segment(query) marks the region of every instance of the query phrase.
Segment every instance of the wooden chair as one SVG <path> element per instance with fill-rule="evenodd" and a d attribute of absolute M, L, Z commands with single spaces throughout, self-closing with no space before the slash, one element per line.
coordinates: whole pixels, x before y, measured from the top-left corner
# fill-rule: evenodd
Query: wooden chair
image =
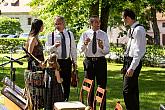
<path fill-rule="evenodd" d="M 114 110 L 123 110 L 123 108 L 120 103 L 120 102 L 119 100 L 116 104 L 116 105 Z"/>
<path fill-rule="evenodd" d="M 89 105 L 92 91 L 93 91 L 94 81 L 86 78 L 85 77 L 82 83 L 82 86 L 80 92 L 80 102 L 84 103 L 84 98 L 85 100 L 84 96 L 84 92 L 87 92 L 86 99 L 87 100 L 86 105 Z M 92 101 L 91 103 L 93 103 Z"/>
<path fill-rule="evenodd" d="M 84 104 L 84 100 L 85 98 L 83 97 L 84 95 L 85 90 L 87 93 L 87 97 L 86 95 L 87 101 L 87 106 L 90 100 L 91 95 L 94 84 L 93 80 L 92 80 L 85 78 L 84 79 L 82 83 L 82 86 L 80 92 L 80 101 L 76 101 L 62 102 L 58 102 L 54 103 L 54 110 L 84 110 L 86 107 L 86 103 L 84 106 L 83 102 Z"/>
<path fill-rule="evenodd" d="M 106 90 L 100 87 L 98 87 L 96 91 L 96 94 L 94 98 L 93 106 L 92 110 L 96 110 L 96 106 L 98 102 L 99 104 L 99 110 L 103 110 L 104 102 L 104 100 L 107 100 L 105 98 Z M 98 110 L 98 109 L 97 108 L 97 110 Z"/>

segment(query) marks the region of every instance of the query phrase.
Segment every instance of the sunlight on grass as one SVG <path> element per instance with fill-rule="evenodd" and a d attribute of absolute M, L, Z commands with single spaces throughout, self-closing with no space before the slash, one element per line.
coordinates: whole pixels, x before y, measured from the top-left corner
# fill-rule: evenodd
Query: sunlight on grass
<path fill-rule="evenodd" d="M 165 85 L 164 87 L 165 81 L 165 68 L 145 67 L 143 66 L 142 70 L 139 77 L 139 81 L 140 99 L 140 110 L 158 110 L 161 103 L 164 104 L 165 104 Z M 114 110 L 115 105 L 117 101 L 120 101 L 125 110 L 125 107 L 122 92 L 122 76 L 120 73 L 121 67 L 122 69 L 122 64 L 110 63 L 108 63 L 107 69 L 108 67 L 107 84 L 107 110 Z M 79 80 L 78 88 L 75 88 L 71 87 L 70 100 L 78 100 L 79 93 L 81 86 L 82 81 L 84 77 L 83 66 L 83 59 L 85 58 L 78 58 L 78 62 Z M 16 68 L 16 84 L 22 88 L 24 88 L 24 79 L 23 77 L 24 71 L 27 66 L 27 64 L 26 59 L 23 59 L 24 63 L 23 65 L 20 65 L 16 63 L 14 63 L 14 67 Z M 9 64 L 5 66 L 4 71 L 1 66 L 0 68 L 0 79 L 1 81 L 4 76 L 10 76 L 10 64 Z M 2 56 L 10 56 L 9 54 L 3 55 L 5 54 L 1 55 L 0 56 L 0 64 L 2 64 Z M 13 58 L 19 58 L 23 56 L 24 55 L 19 55 L 15 54 L 14 53 Z M 0 90 L 2 89 L 3 85 L 0 81 Z M 4 63 L 5 62 L 9 61 L 9 59 L 5 59 Z"/>
<path fill-rule="evenodd" d="M 154 96 L 159 94 L 156 92 L 148 92 L 150 93 L 145 93 L 141 95 L 146 95 L 153 96 L 154 94 Z"/>

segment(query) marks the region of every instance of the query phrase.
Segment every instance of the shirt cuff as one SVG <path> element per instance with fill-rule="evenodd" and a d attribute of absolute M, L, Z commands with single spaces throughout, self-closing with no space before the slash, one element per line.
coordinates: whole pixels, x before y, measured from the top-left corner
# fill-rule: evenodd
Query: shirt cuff
<path fill-rule="evenodd" d="M 139 64 L 140 60 L 141 59 L 136 59 L 134 57 L 129 68 L 127 69 L 130 70 L 130 69 L 135 70 Z"/>

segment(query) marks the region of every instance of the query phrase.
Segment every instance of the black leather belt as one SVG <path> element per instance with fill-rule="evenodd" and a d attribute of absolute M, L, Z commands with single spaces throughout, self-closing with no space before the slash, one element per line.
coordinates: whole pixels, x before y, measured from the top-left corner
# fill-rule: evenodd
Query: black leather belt
<path fill-rule="evenodd" d="M 87 60 L 95 61 L 105 59 L 104 55 L 103 57 L 86 57 Z"/>

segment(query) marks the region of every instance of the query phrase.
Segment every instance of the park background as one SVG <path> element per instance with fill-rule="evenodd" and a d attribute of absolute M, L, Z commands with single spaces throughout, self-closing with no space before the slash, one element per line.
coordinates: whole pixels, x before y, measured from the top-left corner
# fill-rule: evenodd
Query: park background
<path fill-rule="evenodd" d="M 140 106 L 141 110 L 155 110 L 159 109 L 160 104 L 165 104 L 165 70 L 164 66 L 165 52 L 164 46 L 165 34 L 164 35 L 165 29 L 165 19 L 158 19 L 159 17 L 164 18 L 165 1 L 161 0 L 98 0 L 35 0 L 2 0 L 0 3 L 0 34 L 15 35 L 19 38 L 8 38 L 6 37 L 0 38 L 0 65 L 10 60 L 3 56 L 11 56 L 11 49 L 12 51 L 12 58 L 19 58 L 25 55 L 21 48 L 27 37 L 21 39 L 21 35 L 29 32 L 31 21 L 35 18 L 41 18 L 44 22 L 44 32 L 40 36 L 44 39 L 40 39 L 44 45 L 46 34 L 54 30 L 54 26 L 53 21 L 55 15 L 61 15 L 65 17 L 68 30 L 74 31 L 73 32 L 77 43 L 81 34 L 89 27 L 88 20 L 91 15 L 98 15 L 101 20 L 101 29 L 108 33 L 108 32 L 117 29 L 117 31 L 115 30 L 115 40 L 111 42 L 111 34 L 108 34 L 109 36 L 111 48 L 110 53 L 107 57 L 108 65 L 108 73 L 107 96 L 107 110 L 113 110 L 114 107 L 117 101 L 120 101 L 124 108 L 125 108 L 123 100 L 122 91 L 122 75 L 120 74 L 120 70 L 122 67 L 123 57 L 123 53 L 125 46 L 126 40 L 125 36 L 128 28 L 123 26 L 122 17 L 122 10 L 126 8 L 130 8 L 135 11 L 137 15 L 137 19 L 145 28 L 147 32 L 147 51 L 143 59 L 144 63 L 139 79 L 140 95 Z M 24 87 L 24 83 L 23 74 L 27 66 L 27 62 L 26 59 L 22 59 L 25 65 L 19 65 L 16 63 L 13 64 L 16 69 L 16 84 L 22 88 Z M 78 61 L 79 79 L 80 77 L 79 86 L 79 90 L 83 79 L 84 78 L 83 65 L 82 66 L 83 57 L 79 57 Z M 0 67 L 0 80 L 6 76 L 10 76 L 10 64 Z M 71 96 L 70 100 L 77 100 L 79 99 L 74 95 L 78 93 L 76 88 L 71 88 Z M 26 8 L 21 6 L 21 2 L 29 3 L 26 6 Z M 0 83 L 0 88 L 1 90 L 4 84 Z M 11 13 L 12 10 L 15 13 Z M 19 9 L 17 13 L 16 11 Z M 160 15 L 158 18 L 158 14 Z M 25 19 L 21 19 L 24 17 Z M 2 103 L 4 101 L 0 101 Z"/>

